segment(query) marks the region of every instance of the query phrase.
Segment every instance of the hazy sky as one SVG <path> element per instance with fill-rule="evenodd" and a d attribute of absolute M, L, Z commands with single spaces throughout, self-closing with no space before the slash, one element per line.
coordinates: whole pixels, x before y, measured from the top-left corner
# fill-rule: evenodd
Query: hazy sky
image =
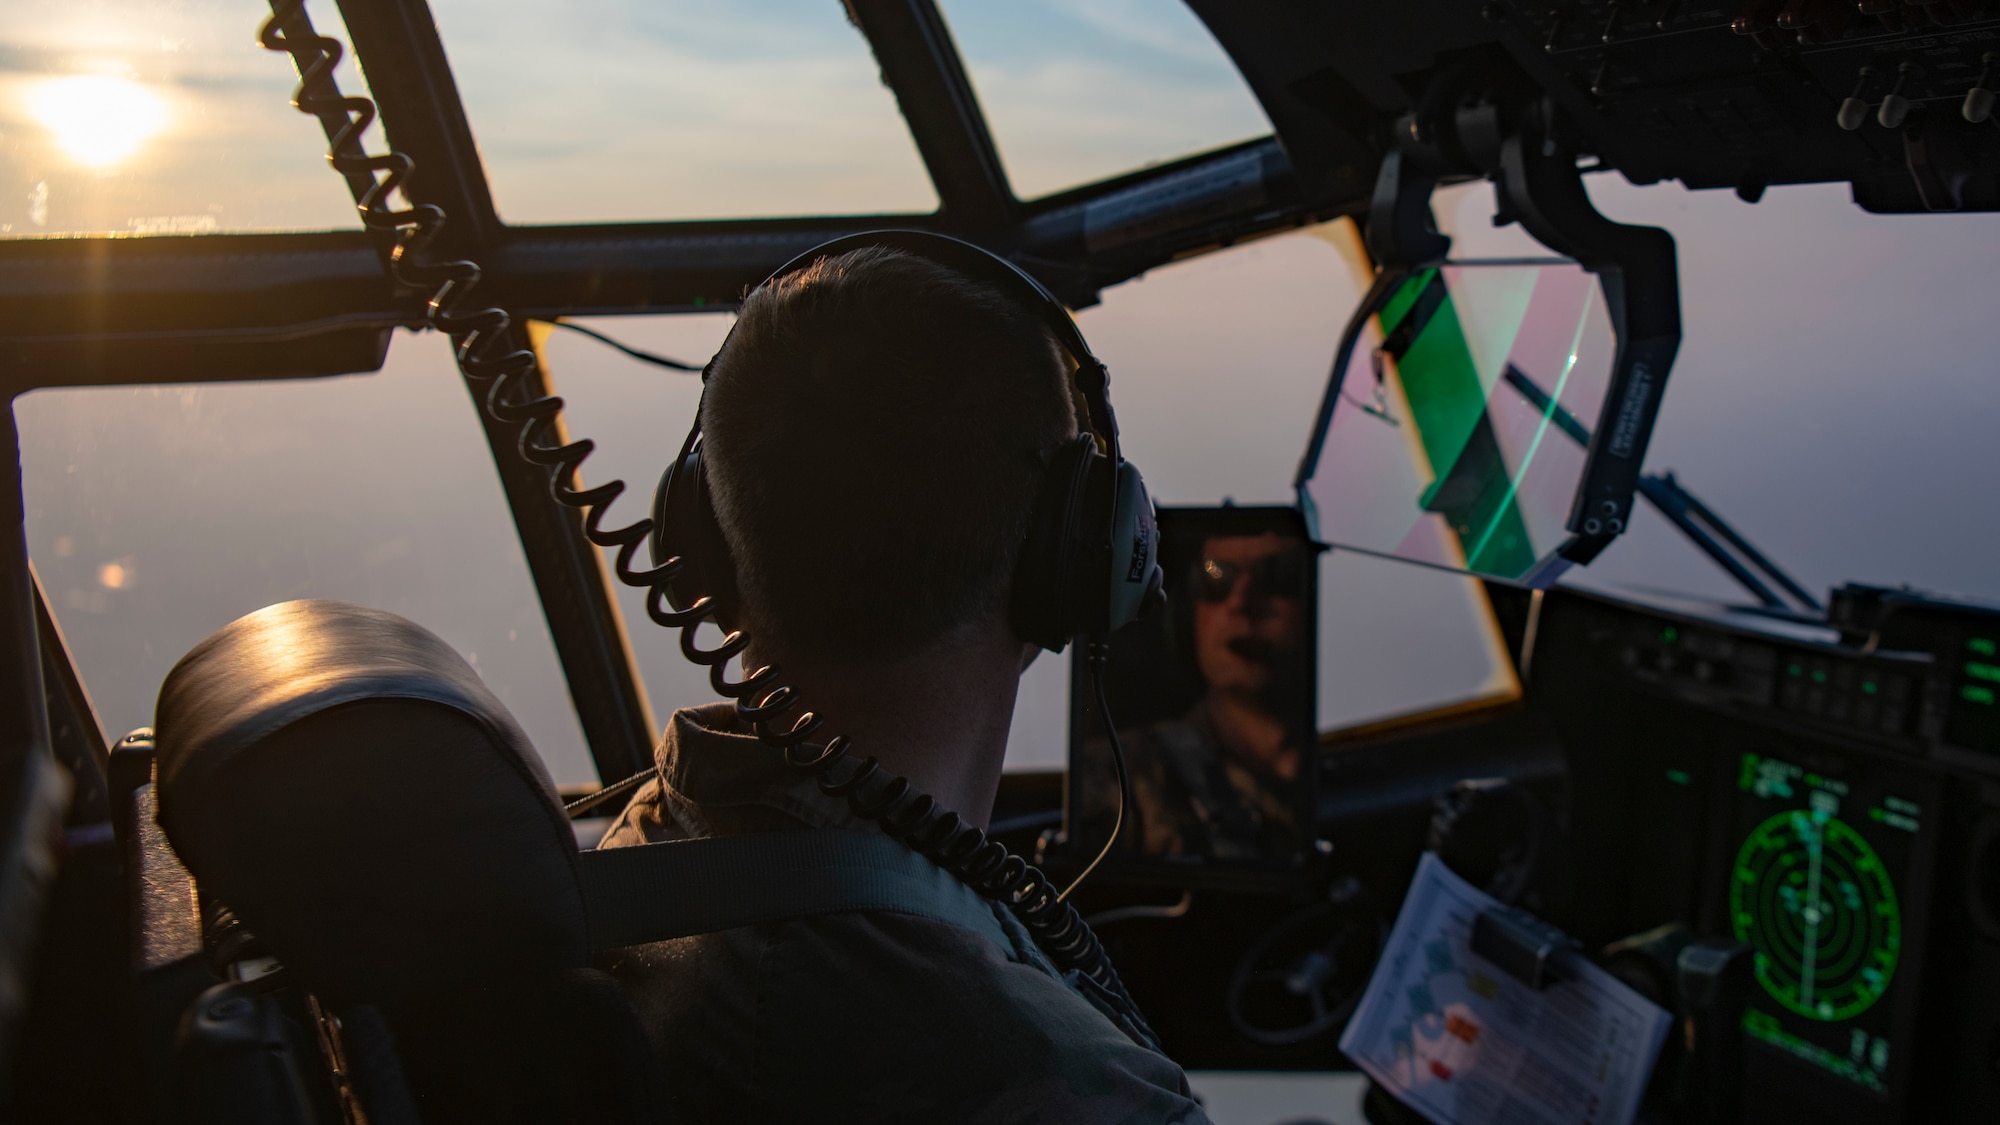
<path fill-rule="evenodd" d="M 159 680 L 181 652 L 234 617 L 285 597 L 338 596 L 412 615 L 466 653 L 524 723 L 564 781 L 592 775 L 472 407 L 439 340 L 399 334 L 383 373 L 310 383 L 37 392 L 20 401 L 32 551 L 111 734 L 147 722 Z M 2000 596 L 2000 504 L 1988 482 L 1991 440 L 2000 430 L 2000 325 L 1990 312 L 1995 216 L 1866 216 L 1839 186 L 1773 189 L 1760 204 L 1597 176 L 1592 193 L 1613 217 L 1669 225 L 1680 241 L 1687 340 L 1668 388 L 1651 455 L 1814 589 L 1851 577 Z M 505 216 L 521 221 L 924 208 L 935 201 L 863 44 L 830 1 L 760 0 L 723 25 L 708 5 L 605 3 L 587 19 L 549 21 L 542 6 L 435 4 Z M 352 223 L 340 182 L 321 160 L 316 126 L 287 108 L 289 62 L 250 45 L 262 6 L 250 0 L 103 3 L 18 0 L 0 32 L 0 219 L 0 236 L 82 230 L 324 228 Z M 1162 503 L 1283 502 L 1339 329 L 1358 292 L 1352 271 L 1326 239 L 1298 233 L 1160 269 L 1109 291 L 1080 323 L 1111 366 L 1128 448 Z M 1013 5 L 951 0 L 945 4 L 1018 189 L 1028 195 L 1258 132 L 1262 117 L 1172 0 Z M 1446 700 L 1492 683 L 1497 672 L 1461 579 L 1336 552 L 1324 571 L 1321 721 L 1348 723 Z M 602 444 L 586 475 L 650 488 L 692 409 L 694 383 L 565 334 L 550 346 L 573 432 Z M 1579 582 L 1662 586 L 1734 597 L 1735 591 L 1660 522 L 1646 517 Z M 1061 660 L 1043 659 L 1028 673 L 1010 760 L 1051 766 L 1061 760 L 1066 686 Z M 705 697 L 700 678 L 628 601 L 627 616 L 658 712 Z M 599 321 L 635 343 L 698 360 L 722 337 L 726 316 Z M 1519 252 L 1520 232 L 1489 227 L 1490 193 L 1469 187 L 1438 200 L 1466 255 Z M 85 78 L 88 108 L 138 110 L 153 132 L 122 137 L 41 98 L 48 83 Z"/>

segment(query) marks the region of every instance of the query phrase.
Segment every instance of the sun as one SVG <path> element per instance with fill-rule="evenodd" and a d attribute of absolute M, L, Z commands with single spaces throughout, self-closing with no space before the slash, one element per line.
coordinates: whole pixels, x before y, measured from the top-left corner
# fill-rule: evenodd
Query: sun
<path fill-rule="evenodd" d="M 36 119 L 50 131 L 61 148 L 73 158 L 92 168 L 107 168 L 124 160 L 167 124 L 167 106 L 152 90 L 122 78 L 101 76 L 75 76 L 44 81 L 29 94 L 30 107 Z"/>

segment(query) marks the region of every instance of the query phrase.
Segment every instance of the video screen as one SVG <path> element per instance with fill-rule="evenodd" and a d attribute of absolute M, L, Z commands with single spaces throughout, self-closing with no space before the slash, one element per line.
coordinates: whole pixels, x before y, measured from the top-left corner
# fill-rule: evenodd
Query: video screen
<path fill-rule="evenodd" d="M 1214 863 L 1259 867 L 1296 867 L 1311 844 L 1316 746 L 1314 687 L 1317 554 L 1298 513 L 1291 508 L 1165 508 L 1159 513 L 1160 555 L 1168 598 L 1167 608 L 1112 635 L 1105 690 L 1130 774 L 1130 794 L 1118 843 L 1107 863 L 1115 866 Z M 1094 856 L 1109 835 L 1118 805 L 1118 780 L 1084 660 L 1072 660 L 1068 836 L 1072 847 Z"/>
<path fill-rule="evenodd" d="M 1739 752 L 1735 762 L 1733 849 L 1728 855 L 1726 914 L 1730 935 L 1752 946 L 1753 981 L 1743 1025 L 1746 1036 L 1778 1058 L 1845 1080 L 1852 1092 L 1891 1103 L 1906 1071 L 1921 935 L 1915 934 L 1928 888 L 1914 884 L 1938 817 L 1934 787 L 1919 774 L 1887 774 L 1837 759 L 1771 746 L 1767 752 Z"/>

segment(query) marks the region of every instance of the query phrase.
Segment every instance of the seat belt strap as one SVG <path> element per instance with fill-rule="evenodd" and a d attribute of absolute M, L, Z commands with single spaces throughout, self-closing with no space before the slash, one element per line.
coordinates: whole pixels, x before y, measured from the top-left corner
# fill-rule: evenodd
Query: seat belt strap
<path fill-rule="evenodd" d="M 580 854 L 580 872 L 593 948 L 612 948 L 720 931 L 753 924 L 867 910 L 909 914 L 977 931 L 995 943 L 1012 960 L 1019 958 L 991 903 L 935 863 L 890 837 L 839 830 L 798 830 L 702 838 L 587 851 Z"/>

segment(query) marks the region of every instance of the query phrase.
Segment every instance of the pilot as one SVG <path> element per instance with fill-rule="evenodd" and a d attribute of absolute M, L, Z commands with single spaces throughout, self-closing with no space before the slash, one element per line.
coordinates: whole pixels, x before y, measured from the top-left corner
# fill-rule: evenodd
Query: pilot
<path fill-rule="evenodd" d="M 1250 860 L 1291 856 L 1301 847 L 1298 817 L 1300 774 L 1311 732 L 1304 729 L 1308 630 L 1304 590 L 1312 550 L 1301 538 L 1272 532 L 1220 535 L 1206 538 L 1176 601 L 1179 639 L 1190 651 L 1203 688 L 1200 699 L 1184 716 L 1123 734 L 1135 804 L 1133 846 L 1147 854 Z"/>
<path fill-rule="evenodd" d="M 826 726 L 981 827 L 996 798 L 1020 674 L 1037 652 L 1008 623 L 1013 572 L 1045 462 L 1078 428 L 1065 357 L 1033 314 L 966 276 L 908 253 L 873 246 L 822 259 L 754 290 L 711 371 L 702 414 L 707 472 L 718 520 L 735 564 L 737 616 L 753 645 L 744 665 L 777 664 Z M 1013 958 L 979 932 L 906 914 L 863 911 L 762 924 L 620 950 L 601 965 L 626 985 L 663 1069 L 676 1122 L 1206 1122 L 1179 1067 L 1094 983 Z M 618 816 L 602 847 L 724 834 L 827 829 L 878 832 L 740 726 L 729 703 L 677 711 L 657 753 L 658 773 Z"/>

